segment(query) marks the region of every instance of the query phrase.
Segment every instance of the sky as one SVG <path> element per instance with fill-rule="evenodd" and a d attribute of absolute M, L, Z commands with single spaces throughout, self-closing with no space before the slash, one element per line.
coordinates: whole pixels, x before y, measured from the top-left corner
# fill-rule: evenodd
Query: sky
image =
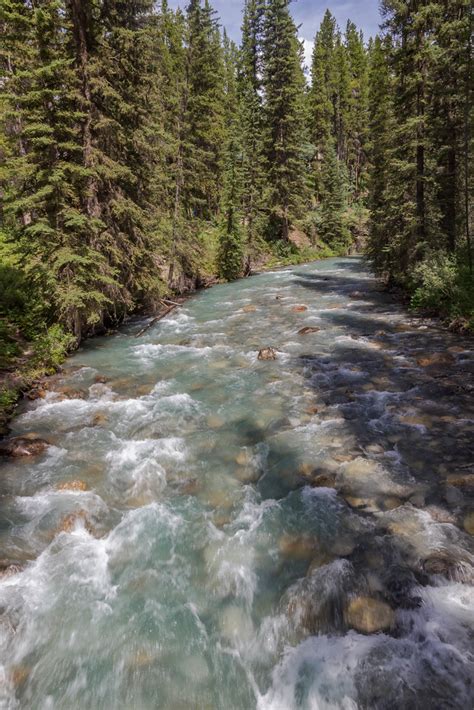
<path fill-rule="evenodd" d="M 379 0 L 295 0 L 292 4 L 292 13 L 297 25 L 301 25 L 299 33 L 305 45 L 306 60 L 309 64 L 314 37 L 324 15 L 326 8 L 329 8 L 336 19 L 341 29 L 345 28 L 347 20 L 351 19 L 364 33 L 366 40 L 377 32 L 379 23 Z M 239 41 L 243 0 L 211 0 L 211 4 L 218 14 L 222 25 L 227 29 L 228 33 L 234 40 Z M 186 0 L 169 0 L 169 6 L 174 7 L 184 7 L 188 4 Z"/>

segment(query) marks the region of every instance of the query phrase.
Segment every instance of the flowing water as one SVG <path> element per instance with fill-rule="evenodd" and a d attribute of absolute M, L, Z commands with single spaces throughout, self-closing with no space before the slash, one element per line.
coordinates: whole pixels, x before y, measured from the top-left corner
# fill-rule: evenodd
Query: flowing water
<path fill-rule="evenodd" d="M 201 293 L 136 339 L 142 323 L 134 323 L 113 336 L 90 341 L 72 358 L 44 398 L 24 406 L 12 425 L 14 436 L 36 434 L 51 446 L 39 457 L 9 459 L 2 467 L 1 482 L 0 707 L 41 710 L 196 709 L 234 710 L 467 708 L 473 706 L 474 634 L 472 474 L 474 361 L 469 341 L 457 338 L 429 323 L 413 320 L 380 289 L 359 259 L 347 257 L 261 275 Z M 259 361 L 256 354 L 263 346 L 276 349 L 275 361 Z"/>

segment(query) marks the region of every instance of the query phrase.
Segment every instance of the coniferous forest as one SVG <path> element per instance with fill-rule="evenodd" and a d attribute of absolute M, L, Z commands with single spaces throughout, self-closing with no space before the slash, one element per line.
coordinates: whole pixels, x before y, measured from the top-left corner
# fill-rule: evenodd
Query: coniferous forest
<path fill-rule="evenodd" d="M 467 710 L 474 707 L 474 238 L 472 234 L 473 0 L 380 0 L 341 0 L 325 11 L 324 0 L 0 0 L 0 710 Z"/>
<path fill-rule="evenodd" d="M 303 51 L 289 0 L 245 0 L 240 47 L 230 40 L 208 0 L 190 0 L 184 12 L 170 9 L 166 1 L 64 0 L 1 0 L 1 211 L 0 274 L 2 367 L 32 350 L 32 362 L 55 364 L 65 351 L 85 337 L 121 323 L 126 316 L 141 309 L 154 310 L 158 298 L 206 284 L 215 277 L 232 280 L 266 264 L 292 263 L 326 255 L 365 251 L 378 275 L 410 296 L 413 305 L 448 317 L 465 329 L 473 322 L 473 251 L 469 217 L 471 192 L 470 149 L 472 140 L 471 59 L 472 14 L 469 0 L 382 1 L 380 36 L 368 38 L 351 22 L 341 29 L 328 9 L 316 36 L 311 66 L 304 68 Z"/>

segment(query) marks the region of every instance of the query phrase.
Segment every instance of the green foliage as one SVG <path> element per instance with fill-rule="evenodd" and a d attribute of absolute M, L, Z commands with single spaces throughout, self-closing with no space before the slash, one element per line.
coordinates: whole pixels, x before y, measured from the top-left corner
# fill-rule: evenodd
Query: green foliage
<path fill-rule="evenodd" d="M 29 365 L 29 369 L 36 370 L 50 374 L 54 373 L 64 360 L 67 354 L 73 346 L 75 341 L 74 337 L 70 333 L 66 333 L 59 324 L 55 324 L 36 335 L 33 341 L 33 345 L 34 353 Z"/>
<path fill-rule="evenodd" d="M 218 272 L 220 276 L 229 281 L 237 279 L 242 275 L 243 255 L 242 237 L 238 225 L 234 222 L 231 227 L 227 226 L 223 231 L 220 238 L 219 249 L 217 261 Z"/>
<path fill-rule="evenodd" d="M 308 141 L 306 118 L 305 80 L 302 68 L 302 47 L 298 37 L 297 29 L 289 11 L 289 0 L 270 0 L 265 4 L 263 50 L 263 86 L 265 97 L 264 113 L 265 117 L 264 153 L 266 162 L 267 208 L 269 215 L 269 233 L 272 238 L 288 241 L 291 223 L 301 216 L 308 201 L 308 166 L 305 156 L 305 147 Z"/>
<path fill-rule="evenodd" d="M 472 248 L 470 228 L 472 126 L 474 117 L 470 92 L 472 78 L 471 63 L 471 35 L 472 13 L 467 0 L 456 0 L 451 3 L 416 1 L 407 7 L 402 3 L 385 0 L 383 7 L 386 31 L 384 40 L 377 38 L 371 48 L 369 105 L 370 121 L 370 196 L 371 222 L 367 253 L 377 271 L 391 281 L 402 285 L 413 297 L 413 304 L 446 315 L 455 316 L 472 312 L 472 270 Z"/>
<path fill-rule="evenodd" d="M 432 255 L 416 266 L 412 274 L 412 283 L 413 295 L 411 301 L 412 307 L 426 310 L 430 312 L 452 318 L 466 318 L 474 328 L 474 281 L 465 264 L 461 263 L 453 256 L 448 254 L 439 253 Z"/>

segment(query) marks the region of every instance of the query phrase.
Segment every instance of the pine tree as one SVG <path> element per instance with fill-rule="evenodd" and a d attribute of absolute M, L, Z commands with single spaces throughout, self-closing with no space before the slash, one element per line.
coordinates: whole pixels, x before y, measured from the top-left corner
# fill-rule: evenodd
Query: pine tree
<path fill-rule="evenodd" d="M 202 5 L 200 0 L 191 0 L 187 10 L 187 93 L 184 135 L 183 164 L 184 178 L 183 190 L 186 208 L 189 216 L 207 219 L 217 215 L 220 203 L 220 187 L 222 179 L 223 159 L 222 150 L 225 138 L 224 62 L 219 29 L 212 10 L 207 0 Z"/>
<path fill-rule="evenodd" d="M 348 94 L 346 127 L 348 147 L 346 161 L 349 173 L 349 177 L 354 189 L 355 197 L 359 197 L 364 188 L 364 178 L 366 170 L 366 150 L 368 111 L 368 73 L 367 54 L 364 43 L 362 33 L 358 32 L 353 22 L 349 21 L 347 25 L 345 40 L 345 45 L 349 67 L 350 81 Z"/>
<path fill-rule="evenodd" d="M 5 180 L 12 190 L 6 194 L 5 216 L 15 237 L 17 250 L 34 285 L 52 305 L 53 312 L 79 339 L 86 324 L 97 320 L 108 301 L 104 292 L 113 275 L 95 241 L 99 227 L 94 217 L 83 212 L 83 193 L 87 190 L 88 173 L 83 161 L 82 138 L 79 126 L 82 116 L 79 94 L 79 82 L 71 61 L 70 45 L 71 27 L 61 2 L 9 3 L 4 20 L 11 33 L 14 61 L 10 63 L 7 85 L 11 116 L 16 115 L 9 122 L 15 147 Z M 20 17 L 22 26 L 18 32 Z"/>
<path fill-rule="evenodd" d="M 392 273 L 394 266 L 391 260 L 390 242 L 393 236 L 388 218 L 389 214 L 389 203 L 387 195 L 393 175 L 391 168 L 391 150 L 393 146 L 393 135 L 395 128 L 392 99 L 392 78 L 388 62 L 389 46 L 377 35 L 370 52 L 369 99 L 369 130 L 370 140 L 368 147 L 370 165 L 369 174 L 369 205 L 371 216 L 369 238 L 367 246 L 367 253 L 377 272 Z"/>
<path fill-rule="evenodd" d="M 347 204 L 344 174 L 344 164 L 338 159 L 333 142 L 330 138 L 326 144 L 323 156 L 322 187 L 323 187 L 321 217 L 321 234 L 326 243 L 338 251 L 347 247 L 350 237 L 343 219 L 343 214 Z"/>
<path fill-rule="evenodd" d="M 244 10 L 242 30 L 242 42 L 239 57 L 238 86 L 238 108 L 240 115 L 240 122 L 242 157 L 242 212 L 246 246 L 246 271 L 250 272 L 250 263 L 255 245 L 262 232 L 263 197 L 265 172 L 264 168 L 263 139 L 264 125 L 261 78 L 262 64 L 262 39 L 263 3 L 259 0 L 246 0 Z"/>
<path fill-rule="evenodd" d="M 307 200 L 307 184 L 308 178 L 305 151 L 307 140 L 305 108 L 305 81 L 302 66 L 302 47 L 297 35 L 297 30 L 289 11 L 289 0 L 268 0 L 265 9 L 264 44 L 264 72 L 265 118 L 268 129 L 265 142 L 265 155 L 267 163 L 269 222 L 269 233 L 272 238 L 288 241 L 292 221 L 301 215 L 303 206 Z"/>
<path fill-rule="evenodd" d="M 237 74 L 238 68 L 237 49 L 234 43 L 230 41 L 224 31 L 225 96 L 226 100 L 226 139 L 224 171 L 223 207 L 224 223 L 221 228 L 218 258 L 218 269 L 221 276 L 228 280 L 238 279 L 242 272 L 243 258 L 240 207 L 242 195 L 242 156 L 239 100 L 237 88 Z"/>
<path fill-rule="evenodd" d="M 338 92 L 338 82 L 336 56 L 337 34 L 336 22 L 329 10 L 327 10 L 318 32 L 315 37 L 311 72 L 311 89 L 309 93 L 309 120 L 311 140 L 314 146 L 315 156 L 313 163 L 313 179 L 316 198 L 320 201 L 322 194 L 322 186 L 321 179 L 323 152 L 329 140 L 333 139 L 342 131 L 342 125 L 338 124 L 336 116 L 336 104 Z M 342 136 L 340 136 L 340 151 L 343 141 Z M 338 60 L 344 60 L 341 53 Z M 342 73 L 344 67 L 340 67 Z"/>

